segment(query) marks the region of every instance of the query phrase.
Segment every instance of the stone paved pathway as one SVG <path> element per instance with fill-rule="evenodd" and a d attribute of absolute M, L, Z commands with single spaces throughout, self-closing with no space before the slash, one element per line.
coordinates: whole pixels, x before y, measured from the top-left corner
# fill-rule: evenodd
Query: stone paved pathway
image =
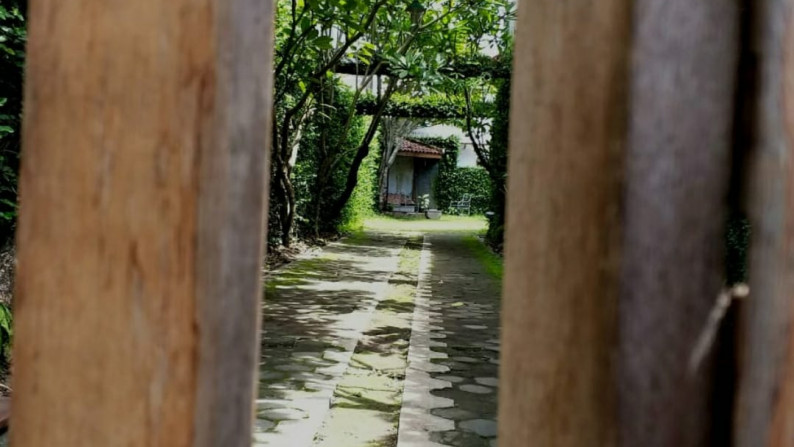
<path fill-rule="evenodd" d="M 386 281 L 397 266 L 397 256 L 406 239 L 394 236 L 375 236 L 365 240 L 331 244 L 316 258 L 297 261 L 267 281 L 264 311 L 263 363 L 260 369 L 260 384 L 253 446 L 304 447 L 311 444 L 328 411 L 331 398 L 339 380 L 347 368 L 353 351 L 369 322 L 372 314 L 387 285 Z"/>
<path fill-rule="evenodd" d="M 426 238 L 425 262 L 429 269 L 419 278 L 419 293 L 416 300 L 412 335 L 398 440 L 398 447 L 431 447 L 443 445 L 464 447 L 495 446 L 499 352 L 499 280 L 489 275 L 460 235 L 434 235 Z"/>
<path fill-rule="evenodd" d="M 371 328 L 386 325 L 378 322 L 380 305 L 393 286 L 399 255 L 408 237 L 396 235 L 373 235 L 357 240 L 330 245 L 317 258 L 298 261 L 268 280 L 265 309 L 264 334 L 255 446 L 334 447 L 334 442 L 344 442 L 337 447 L 392 446 L 406 447 L 455 446 L 468 447 L 495 446 L 498 361 L 499 280 L 489 275 L 461 234 L 425 236 L 417 282 L 410 282 L 416 293 L 412 308 L 396 309 L 401 323 L 391 325 L 407 334 L 399 339 L 410 342 L 406 364 L 402 347 L 402 359 L 381 357 L 402 364 L 398 371 L 378 377 L 386 368 L 369 366 L 365 372 L 359 362 L 361 345 L 372 345 Z M 373 442 L 356 443 L 351 431 L 372 429 L 375 424 L 360 420 L 344 420 L 346 414 L 361 415 L 350 410 L 351 388 L 366 387 L 377 381 L 388 402 L 402 403 L 396 435 Z M 379 407 L 387 424 L 397 424 L 398 417 Z M 341 401 L 346 404 L 343 411 L 328 410 L 332 403 Z M 392 382 L 404 379 L 402 397 Z"/>

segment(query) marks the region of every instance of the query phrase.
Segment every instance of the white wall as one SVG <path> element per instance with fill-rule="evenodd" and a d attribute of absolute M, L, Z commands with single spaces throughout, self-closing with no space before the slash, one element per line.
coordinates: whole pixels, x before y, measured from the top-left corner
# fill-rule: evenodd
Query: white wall
<path fill-rule="evenodd" d="M 460 149 L 458 155 L 457 163 L 457 167 L 474 167 L 478 166 L 478 161 L 476 153 L 471 143 L 464 143 Z"/>

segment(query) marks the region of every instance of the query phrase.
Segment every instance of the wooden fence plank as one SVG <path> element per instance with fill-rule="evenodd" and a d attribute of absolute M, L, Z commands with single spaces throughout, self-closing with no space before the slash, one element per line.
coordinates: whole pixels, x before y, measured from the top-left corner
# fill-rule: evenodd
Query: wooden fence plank
<path fill-rule="evenodd" d="M 266 153 L 270 106 L 273 8 L 271 0 L 144 0 L 113 2 L 98 0 L 41 0 L 31 3 L 19 229 L 13 412 L 10 442 L 16 446 L 250 446 L 257 340 L 263 210 L 267 182 Z"/>
<path fill-rule="evenodd" d="M 630 0 L 612 0 L 596 2 L 529 0 L 519 3 L 512 102 L 503 313 L 502 353 L 500 379 L 499 446 L 573 447 L 614 445 L 616 435 L 614 371 L 611 360 L 616 340 L 616 304 L 618 271 L 619 205 L 625 123 Z"/>
<path fill-rule="evenodd" d="M 752 50 L 758 59 L 758 95 L 753 133 L 756 137 L 746 156 L 746 172 L 748 183 L 746 197 L 752 228 L 752 238 L 749 271 L 751 297 L 743 306 L 741 341 L 742 348 L 734 443 L 735 447 L 794 447 L 794 255 L 794 105 L 794 2 L 787 0 L 764 0 L 753 5 L 757 10 Z"/>
<path fill-rule="evenodd" d="M 619 370 L 620 390 L 620 445 L 651 447 L 701 447 L 709 444 L 711 426 L 710 401 L 712 381 L 709 357 L 697 372 L 688 372 L 688 360 L 724 281 L 724 234 L 730 162 L 734 94 L 738 52 L 738 7 L 734 0 L 712 0 L 693 2 L 686 0 L 637 0 L 635 9 L 630 124 L 626 166 L 626 194 L 621 288 Z"/>

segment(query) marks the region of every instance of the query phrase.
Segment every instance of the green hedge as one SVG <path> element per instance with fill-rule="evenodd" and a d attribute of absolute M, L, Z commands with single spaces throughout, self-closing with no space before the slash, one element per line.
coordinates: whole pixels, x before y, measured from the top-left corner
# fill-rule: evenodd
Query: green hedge
<path fill-rule="evenodd" d="M 439 205 L 440 209 L 447 213 L 454 213 L 457 211 L 450 205 L 455 201 L 460 200 L 464 194 L 472 194 L 471 209 L 471 214 L 483 214 L 490 210 L 490 199 L 491 183 L 489 175 L 485 169 L 478 167 L 466 167 L 464 168 L 456 168 L 451 171 L 445 176 L 439 176 L 436 183 L 436 198 Z"/>
<path fill-rule="evenodd" d="M 338 230 L 343 233 L 349 233 L 363 228 L 364 219 L 375 214 L 377 201 L 376 200 L 378 166 L 380 151 L 377 138 L 373 142 L 368 155 L 363 161 L 358 173 L 358 179 L 357 184 L 350 199 L 343 210 L 341 222 L 339 224 Z"/>

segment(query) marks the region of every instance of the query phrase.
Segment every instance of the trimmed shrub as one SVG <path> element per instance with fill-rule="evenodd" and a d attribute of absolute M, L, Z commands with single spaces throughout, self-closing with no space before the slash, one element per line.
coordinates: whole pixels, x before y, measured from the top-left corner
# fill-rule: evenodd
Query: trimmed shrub
<path fill-rule="evenodd" d="M 343 210 L 342 217 L 338 229 L 340 232 L 347 233 L 358 230 L 362 228 L 364 219 L 375 214 L 376 203 L 378 160 L 379 149 L 375 140 L 368 155 L 364 160 L 358 172 L 358 182 L 350 199 Z"/>
<path fill-rule="evenodd" d="M 463 198 L 464 193 L 472 195 L 471 206 L 471 214 L 483 214 L 490 210 L 490 203 L 491 183 L 490 178 L 486 170 L 480 167 L 464 167 L 462 168 L 456 168 L 443 177 L 439 176 L 436 183 L 436 196 L 440 209 L 449 214 L 455 214 L 457 210 L 451 207 L 452 203 Z"/>

